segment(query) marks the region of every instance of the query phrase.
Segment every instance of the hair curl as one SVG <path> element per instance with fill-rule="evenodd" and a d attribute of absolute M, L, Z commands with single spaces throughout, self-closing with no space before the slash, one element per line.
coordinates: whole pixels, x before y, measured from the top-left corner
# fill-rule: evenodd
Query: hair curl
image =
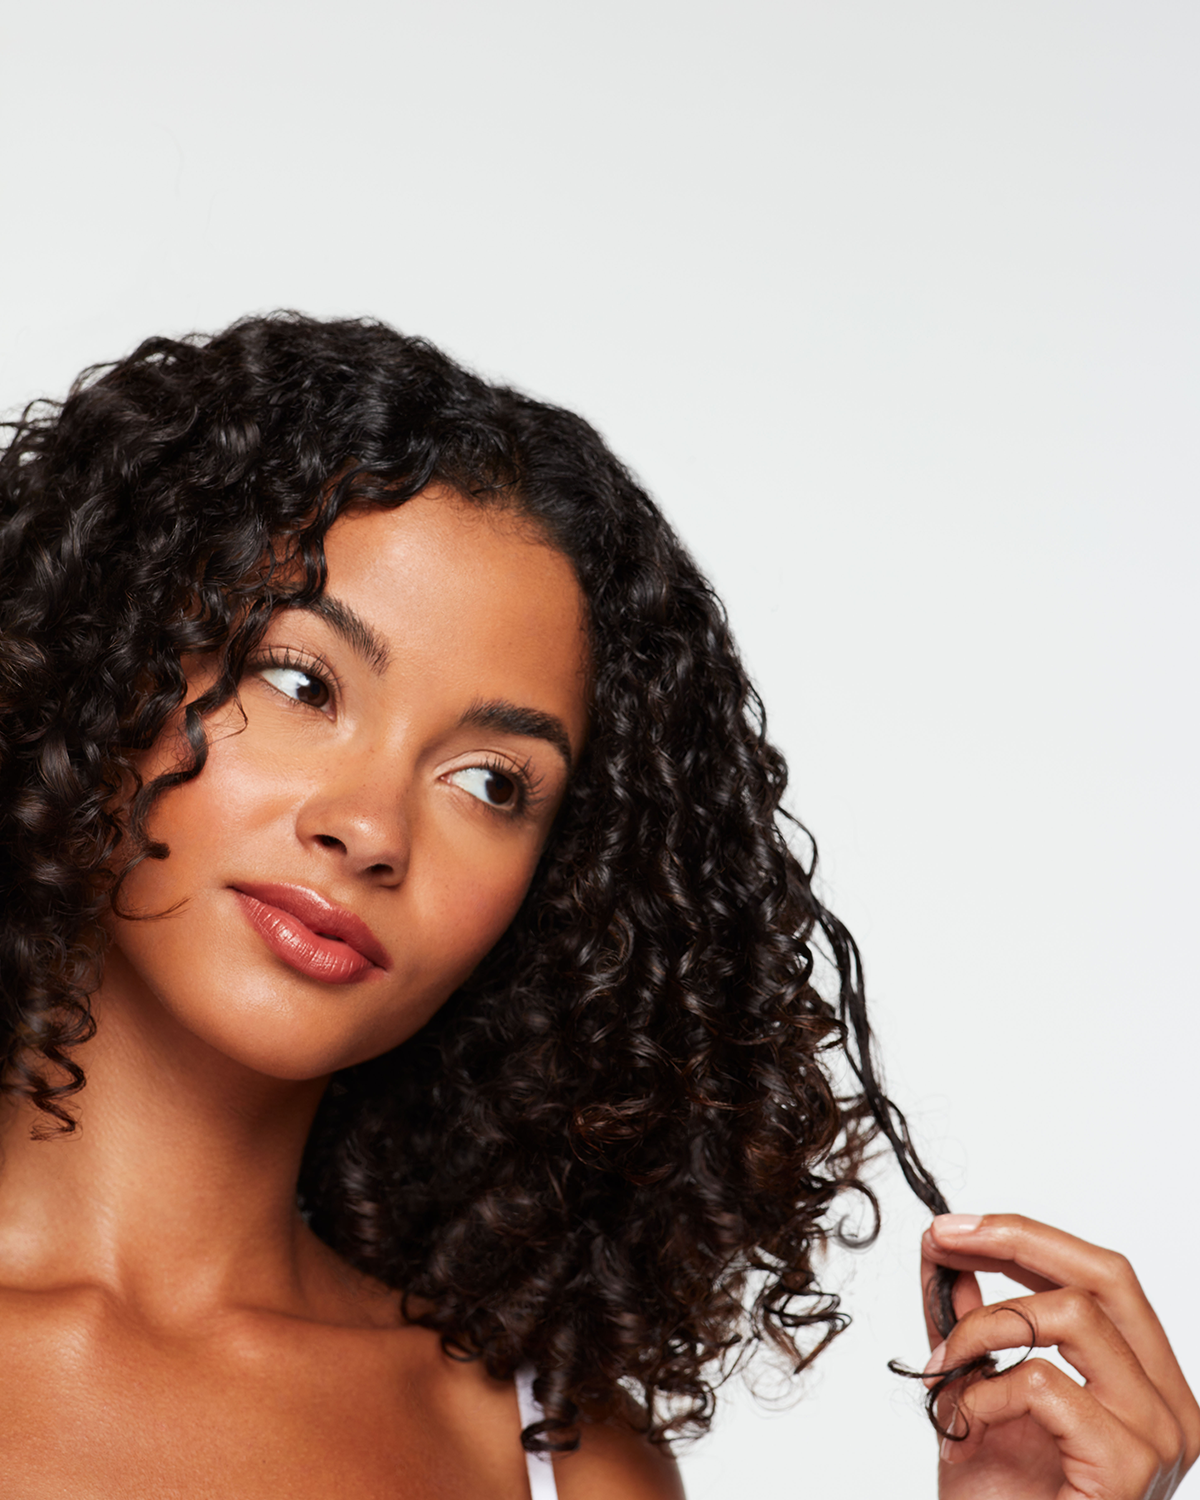
<path fill-rule="evenodd" d="M 651 501 L 581 418 L 465 372 L 432 346 L 370 321 L 324 322 L 283 314 L 241 321 L 214 338 L 150 339 L 122 362 L 86 371 L 63 404 L 28 408 L 0 464 L 0 1089 L 33 1099 L 52 1130 L 74 1128 L 68 1101 L 85 1081 L 71 1050 L 94 1030 L 87 1003 L 103 963 L 99 921 L 133 863 L 169 854 L 146 833 L 154 800 L 205 765 L 204 715 L 229 698 L 272 611 L 321 592 L 326 530 L 349 504 L 399 505 L 437 480 L 479 504 L 515 507 L 534 520 L 573 564 L 589 606 L 593 678 L 590 740 L 522 909 L 493 953 L 422 1031 L 393 1051 L 334 1076 L 312 1129 L 298 1190 L 313 1229 L 355 1265 L 403 1292 L 407 1313 L 500 1377 L 532 1362 L 547 1420 L 523 1434 L 527 1446 L 573 1446 L 578 1420 L 622 1413 L 634 1392 L 654 1438 L 704 1429 L 712 1417 L 713 1371 L 764 1339 L 802 1369 L 848 1321 L 812 1269 L 836 1196 L 857 1187 L 867 1145 L 882 1130 L 914 1189 L 936 1213 L 946 1207 L 875 1076 L 856 945 L 813 892 L 813 867 L 788 849 L 784 766 L 711 589 Z M 185 713 L 193 764 L 142 786 L 133 764 L 184 699 L 183 656 L 202 651 L 221 665 L 214 687 Z M 813 982 L 814 945 L 822 942 L 839 978 L 837 998 L 823 999 Z M 843 1047 L 859 1087 L 838 1097 L 825 1054 Z M 943 1276 L 937 1321 L 952 1320 Z"/>

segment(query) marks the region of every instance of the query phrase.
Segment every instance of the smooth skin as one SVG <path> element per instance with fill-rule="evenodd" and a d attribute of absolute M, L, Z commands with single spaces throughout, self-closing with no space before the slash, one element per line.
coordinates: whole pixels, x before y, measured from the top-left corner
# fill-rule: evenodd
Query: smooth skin
<path fill-rule="evenodd" d="M 17 1500 L 238 1496 L 238 1500 L 394 1500 L 475 1495 L 526 1500 L 528 1489 L 514 1386 L 443 1355 L 435 1334 L 401 1323 L 395 1294 L 350 1269 L 310 1233 L 295 1209 L 295 1184 L 304 1141 L 330 1072 L 393 1047 L 415 1032 L 495 943 L 519 907 L 567 785 L 570 765 L 555 737 L 504 727 L 497 703 L 556 725 L 572 761 L 585 743 L 588 661 L 582 599 L 570 565 L 519 517 L 472 508 L 451 494 L 429 490 L 401 508 L 344 515 L 328 534 L 329 589 L 341 612 L 282 611 L 233 704 L 212 719 L 210 760 L 199 777 L 162 797 L 150 826 L 171 857 L 141 864 L 125 887 L 124 908 L 149 920 L 110 919 L 112 943 L 95 1005 L 98 1033 L 78 1054 L 88 1076 L 73 1137 L 31 1141 L 31 1107 L 10 1102 L 0 1122 L 0 1366 L 4 1371 L 3 1494 Z M 248 921 L 234 887 L 264 881 L 304 886 L 365 920 L 390 959 L 354 984 L 330 985 L 283 962 Z M 675 1500 L 681 1493 L 674 1465 L 631 1430 L 594 1426 L 579 1453 L 558 1462 L 562 1500 Z M 177 728 L 168 728 L 140 768 L 148 778 L 180 761 Z M 190 695 L 202 691 L 212 667 L 190 662 Z"/>
<path fill-rule="evenodd" d="M 940 1418 L 953 1434 L 969 1433 L 962 1442 L 944 1441 L 938 1470 L 941 1500 L 1167 1500 L 1200 1452 L 1200 1411 L 1158 1319 L 1126 1257 L 1019 1215 L 944 1215 L 934 1219 L 922 1240 L 922 1289 L 940 1263 L 963 1272 L 954 1292 L 959 1322 L 943 1345 L 929 1322 L 930 1344 L 937 1344 L 925 1374 L 953 1367 L 985 1353 L 1055 1347 L 1083 1379 L 1078 1383 L 1052 1363 L 1033 1354 L 991 1379 L 976 1380 L 952 1402 L 944 1398 Z M 1032 1293 L 984 1306 L 976 1275 L 999 1271 Z"/>

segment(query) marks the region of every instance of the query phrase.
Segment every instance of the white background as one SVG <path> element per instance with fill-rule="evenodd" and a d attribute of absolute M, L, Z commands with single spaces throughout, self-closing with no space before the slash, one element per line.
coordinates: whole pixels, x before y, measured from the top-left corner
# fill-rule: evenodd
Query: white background
<path fill-rule="evenodd" d="M 144 0 L 16 6 L 0 14 L 0 136 L 5 170 L 0 265 L 0 407 L 63 390 L 82 364 L 122 354 L 146 334 L 215 328 L 247 311 L 290 305 L 317 314 L 375 314 L 433 339 L 470 364 L 585 412 L 643 476 L 716 580 L 794 769 L 794 806 L 820 838 L 826 895 L 862 942 L 891 1085 L 959 1210 L 1023 1210 L 1129 1252 L 1194 1378 L 1200 1375 L 1200 1320 L 1194 1288 L 1197 866 L 1196 679 L 1199 10 L 1186 0 L 594 0 L 150 4 Z M 786 1415 L 765 1417 L 740 1398 L 685 1463 L 691 1496 L 932 1495 L 932 1444 L 911 1392 L 883 1368 L 887 1357 L 923 1358 L 915 1269 L 921 1211 L 890 1189 L 886 1232 L 875 1250 L 829 1268 L 857 1319 Z"/>

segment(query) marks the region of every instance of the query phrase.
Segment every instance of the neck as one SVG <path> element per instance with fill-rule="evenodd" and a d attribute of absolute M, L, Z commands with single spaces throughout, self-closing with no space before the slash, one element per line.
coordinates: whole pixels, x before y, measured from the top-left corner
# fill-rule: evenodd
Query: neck
<path fill-rule="evenodd" d="M 226 1306 L 256 1304 L 297 1312 L 305 1303 L 304 1286 L 318 1246 L 296 1211 L 295 1193 L 301 1155 L 326 1080 L 282 1081 L 251 1072 L 184 1030 L 157 1002 L 123 981 L 120 957 L 112 953 L 104 985 L 93 999 L 97 1035 L 73 1054 L 87 1074 L 86 1086 L 71 1106 L 79 1125 L 73 1134 L 32 1140 L 30 1127 L 49 1121 L 27 1101 L 9 1104 L 0 1125 L 0 1280 L 32 1290 L 97 1285 L 157 1321 L 188 1320 Z"/>

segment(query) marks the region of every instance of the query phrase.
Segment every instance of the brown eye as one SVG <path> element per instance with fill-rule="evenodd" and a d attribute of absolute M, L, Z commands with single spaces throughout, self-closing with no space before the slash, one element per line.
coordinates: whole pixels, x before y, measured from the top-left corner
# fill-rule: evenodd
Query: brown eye
<path fill-rule="evenodd" d="M 489 800 L 495 805 L 501 806 L 509 804 L 515 797 L 516 788 L 511 779 L 493 769 L 488 774 L 486 782 L 486 789 Z"/>
<path fill-rule="evenodd" d="M 262 668 L 260 675 L 281 693 L 297 702 L 320 709 L 326 707 L 331 699 L 328 686 L 314 674 L 298 666 L 275 665 Z"/>
<path fill-rule="evenodd" d="M 518 787 L 514 778 L 492 767 L 478 766 L 461 769 L 451 773 L 448 780 L 490 806 L 505 809 L 515 808 L 518 801 Z"/>

